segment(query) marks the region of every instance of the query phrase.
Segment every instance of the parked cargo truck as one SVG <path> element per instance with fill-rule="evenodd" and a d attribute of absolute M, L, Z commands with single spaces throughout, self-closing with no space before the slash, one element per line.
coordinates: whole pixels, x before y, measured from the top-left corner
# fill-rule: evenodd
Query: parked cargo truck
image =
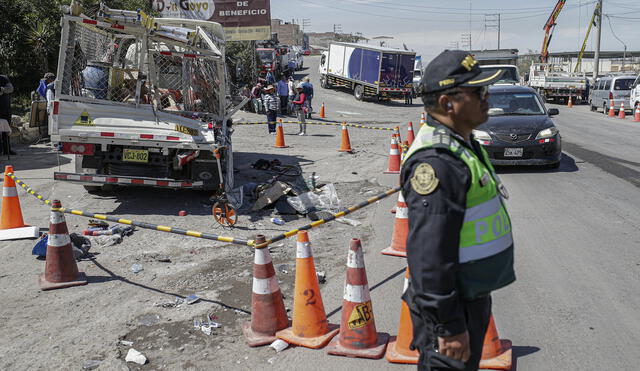
<path fill-rule="evenodd" d="M 62 20 L 62 31 L 54 101 L 49 115 L 49 130 L 52 142 L 64 153 L 74 155 L 75 171 L 53 173 L 56 180 L 82 183 L 89 190 L 108 184 L 116 185 L 206 189 L 223 191 L 233 186 L 233 175 L 231 131 L 228 125 L 230 117 L 237 109 L 231 109 L 228 104 L 224 48 L 224 32 L 219 24 L 205 21 L 167 18 L 153 19 L 140 12 L 108 9 L 104 7 L 95 19 L 65 15 Z"/>
<path fill-rule="evenodd" d="M 571 95 L 573 103 L 581 104 L 586 87 L 586 76 L 583 74 L 577 74 L 563 71 L 560 66 L 547 63 L 533 63 L 530 68 L 528 79 L 528 85 L 535 89 L 545 100 L 566 102 Z"/>
<path fill-rule="evenodd" d="M 322 53 L 319 69 L 321 87 L 326 88 L 340 87 L 352 90 L 355 98 L 359 100 L 372 99 L 376 100 L 383 99 L 396 99 L 412 93 L 413 81 L 413 73 L 415 61 L 415 52 L 351 43 L 331 42 L 328 50 Z"/>

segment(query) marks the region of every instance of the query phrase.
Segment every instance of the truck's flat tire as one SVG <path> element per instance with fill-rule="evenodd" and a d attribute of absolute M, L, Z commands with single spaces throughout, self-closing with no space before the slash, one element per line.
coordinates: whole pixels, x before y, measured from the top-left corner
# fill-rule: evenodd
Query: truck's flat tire
<path fill-rule="evenodd" d="M 356 85 L 354 88 L 354 96 L 356 100 L 361 101 L 363 100 L 364 96 L 364 87 L 361 85 Z"/>

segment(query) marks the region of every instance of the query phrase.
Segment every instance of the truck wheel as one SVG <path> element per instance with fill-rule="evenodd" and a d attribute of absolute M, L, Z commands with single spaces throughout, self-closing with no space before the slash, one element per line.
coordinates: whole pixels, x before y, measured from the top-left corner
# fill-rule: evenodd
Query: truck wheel
<path fill-rule="evenodd" d="M 326 89 L 330 88 L 330 83 L 329 85 L 328 78 L 326 77 L 320 77 L 320 79 L 321 87 Z"/>
<path fill-rule="evenodd" d="M 606 115 L 608 114 L 607 105 L 606 103 L 603 103 L 603 114 Z"/>
<path fill-rule="evenodd" d="M 589 101 L 590 109 L 592 111 L 597 111 L 597 107 L 593 106 L 592 101 Z"/>
<path fill-rule="evenodd" d="M 354 88 L 354 96 L 356 100 L 361 101 L 363 100 L 364 96 L 364 89 L 362 85 L 356 85 Z"/>

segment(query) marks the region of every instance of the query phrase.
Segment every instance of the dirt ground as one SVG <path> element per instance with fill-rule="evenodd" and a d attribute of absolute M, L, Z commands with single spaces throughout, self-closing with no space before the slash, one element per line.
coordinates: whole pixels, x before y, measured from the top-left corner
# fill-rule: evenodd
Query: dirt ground
<path fill-rule="evenodd" d="M 0 248 L 0 293 L 3 303 L 0 314 L 3 330 L 0 339 L 0 365 L 6 370 L 82 369 L 97 365 L 99 370 L 181 370 L 278 368 L 275 351 L 269 347 L 250 349 L 244 343 L 239 324 L 248 319 L 251 310 L 252 252 L 249 248 L 148 230 L 140 229 L 121 243 L 110 247 L 100 247 L 94 241 L 91 259 L 83 259 L 77 266 L 88 275 L 89 285 L 46 292 L 38 290 L 38 275 L 44 271 L 44 262 L 30 255 L 34 240 L 3 242 Z M 64 207 L 104 213 L 134 220 L 185 228 L 241 238 L 253 238 L 258 232 L 270 236 L 307 224 L 310 220 L 301 216 L 283 216 L 287 224 L 279 226 L 269 222 L 276 210 L 242 211 L 235 229 L 218 227 L 211 217 L 207 193 L 133 188 L 89 194 L 80 185 L 52 182 L 51 173 L 59 167 L 64 171 L 73 168 L 69 158 L 56 156 L 45 144 L 29 147 L 19 147 L 20 155 L 12 162 L 18 177 L 49 199 L 60 199 Z M 340 127 L 309 125 L 307 137 L 296 137 L 297 125 L 287 124 L 285 128 L 288 149 L 273 149 L 274 136 L 267 136 L 265 126 L 236 126 L 234 137 L 234 162 L 237 186 L 250 182 L 261 183 L 270 179 L 274 173 L 252 169 L 250 165 L 259 158 L 280 160 L 283 164 L 300 166 L 302 177 L 281 177 L 302 191 L 306 181 L 314 172 L 318 183 L 333 183 L 343 206 L 352 205 L 387 189 L 377 178 L 387 163 L 389 131 L 351 129 L 351 140 L 355 154 L 339 153 Z M 310 231 L 317 270 L 326 272 L 327 281 L 343 281 L 347 242 L 353 236 L 361 237 L 364 246 L 373 235 L 369 214 L 365 208 L 347 217 L 363 223 L 357 227 L 335 222 Z M 295 239 L 289 239 L 273 245 L 271 251 L 287 309 L 291 308 L 295 263 Z M 23 191 L 19 191 L 25 220 L 42 228 L 48 228 L 49 210 Z M 207 317 L 223 325 L 209 336 L 194 327 L 194 320 L 204 321 Z M 143 367 L 123 360 L 131 346 L 150 359 Z M 87 226 L 87 219 L 66 214 L 69 231 L 79 233 Z M 197 294 L 202 300 L 190 305 L 175 303 L 190 294 Z M 242 112 L 236 119 L 243 121 L 260 121 L 263 117 Z M 143 271 L 135 274 L 130 268 L 135 263 L 142 265 Z M 186 210 L 189 216 L 177 216 L 179 210 Z M 371 122 L 375 125 L 391 127 L 389 123 Z"/>

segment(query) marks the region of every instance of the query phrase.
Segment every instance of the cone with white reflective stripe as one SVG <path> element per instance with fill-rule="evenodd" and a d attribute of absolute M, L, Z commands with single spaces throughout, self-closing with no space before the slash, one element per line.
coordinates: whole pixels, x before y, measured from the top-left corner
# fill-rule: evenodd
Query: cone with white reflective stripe
<path fill-rule="evenodd" d="M 425 112 L 422 112 L 420 122 L 420 128 L 424 125 L 426 124 L 426 119 Z"/>
<path fill-rule="evenodd" d="M 362 358 L 378 359 L 384 356 L 389 334 L 376 332 L 376 328 L 364 263 L 364 259 L 360 239 L 353 238 L 350 242 L 347 263 L 347 274 L 344 292 L 340 330 L 339 335 L 331 341 L 327 347 L 328 354 Z"/>
<path fill-rule="evenodd" d="M 634 122 L 640 122 L 640 104 L 636 104 L 636 106 L 634 114 Z"/>
<path fill-rule="evenodd" d="M 610 99 L 610 105 L 608 113 L 608 117 L 614 117 L 615 115 L 615 110 L 614 103 L 613 99 Z"/>
<path fill-rule="evenodd" d="M 390 152 L 389 157 L 388 168 L 383 172 L 386 174 L 400 174 L 400 163 L 401 159 L 398 142 L 397 143 L 397 138 L 394 131 L 391 137 Z"/>
<path fill-rule="evenodd" d="M 411 146 L 415 138 L 413 127 L 413 125 L 411 121 L 410 120 L 408 124 L 407 139 L 408 145 Z"/>
<path fill-rule="evenodd" d="M 23 219 L 19 198 L 17 191 L 16 185 L 13 179 L 6 174 L 14 172 L 12 165 L 6 165 L 4 175 L 2 206 L 0 218 L 0 240 L 6 240 L 24 238 L 34 238 L 38 236 L 38 228 L 26 225 Z"/>
<path fill-rule="evenodd" d="M 619 111 L 618 118 L 623 119 L 627 118 L 626 117 L 625 111 L 624 102 L 621 102 L 620 108 Z"/>
<path fill-rule="evenodd" d="M 410 346 L 413 339 L 413 328 L 409 308 L 405 301 L 401 299 L 401 306 L 400 319 L 398 327 L 398 336 L 392 336 L 387 347 L 386 358 L 389 362 L 396 363 L 413 364 L 417 364 L 419 357 L 419 352 L 416 350 L 411 350 Z M 403 294 L 408 289 L 409 275 L 409 270 L 407 267 L 405 275 Z"/>
<path fill-rule="evenodd" d="M 320 291 L 313 258 L 312 251 L 308 236 L 307 231 L 299 231 L 297 235 L 297 251 L 294 302 L 292 326 L 276 333 L 277 337 L 293 344 L 314 349 L 322 348 L 338 333 L 339 327 L 328 323 Z"/>
<path fill-rule="evenodd" d="M 253 271 L 252 306 L 251 315 L 251 319 L 243 323 L 242 328 L 247 344 L 253 347 L 269 344 L 276 340 L 276 332 L 288 327 L 288 321 L 282 296 L 275 273 L 275 271 L 268 248 L 262 248 L 260 249 L 255 249 L 255 255 Z M 257 235 L 255 241 L 256 245 L 266 242 L 265 235 Z"/>
<path fill-rule="evenodd" d="M 61 204 L 59 200 L 53 200 L 50 221 L 46 258 L 45 271 L 40 277 L 40 287 L 43 291 L 63 288 L 87 284 L 87 279 L 84 272 L 79 272 L 74 256 L 68 231 L 64 215 L 61 211 L 55 209 L 61 208 Z"/>
<path fill-rule="evenodd" d="M 501 339 L 498 334 L 493 315 L 491 314 L 489 324 L 485 336 L 482 351 L 482 355 L 479 367 L 479 369 L 507 370 L 511 370 L 512 362 L 512 341 L 505 339 Z"/>
<path fill-rule="evenodd" d="M 391 243 L 389 247 L 381 251 L 382 254 L 386 255 L 402 257 L 406 257 L 406 242 L 409 230 L 408 215 L 408 206 L 403 197 L 401 190 L 398 194 L 398 198 L 395 215 L 395 221 Z"/>

